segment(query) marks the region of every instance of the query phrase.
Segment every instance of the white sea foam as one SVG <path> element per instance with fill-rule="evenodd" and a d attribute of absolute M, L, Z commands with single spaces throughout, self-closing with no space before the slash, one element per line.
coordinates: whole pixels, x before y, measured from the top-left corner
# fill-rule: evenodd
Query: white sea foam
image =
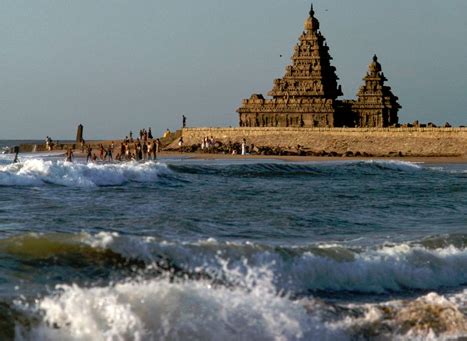
<path fill-rule="evenodd" d="M 467 174 L 467 169 L 464 168 L 466 168 L 465 165 L 455 165 L 453 166 L 447 167 L 443 166 L 429 167 L 430 170 L 438 172 L 442 172 L 452 174 Z"/>
<path fill-rule="evenodd" d="M 456 294 L 444 296 L 433 292 L 413 300 L 401 300 L 391 301 L 379 304 L 350 304 L 346 308 L 362 313 L 357 316 L 349 315 L 330 323 L 335 329 L 353 331 L 354 335 L 364 334 L 379 335 L 382 339 L 423 341 L 428 340 L 454 340 L 467 338 L 467 317 L 462 310 L 462 305 L 467 303 L 467 290 Z"/>
<path fill-rule="evenodd" d="M 396 170 L 408 171 L 419 170 L 423 168 L 419 163 L 409 162 L 410 161 L 390 160 L 370 160 L 366 161 L 360 161 L 366 164 L 370 164 L 377 165 L 382 167 L 391 169 Z"/>
<path fill-rule="evenodd" d="M 343 332 L 327 328 L 321 321 L 309 314 L 303 306 L 285 296 L 279 296 L 271 289 L 267 278 L 256 277 L 252 272 L 248 289 L 240 287 L 229 288 L 214 286 L 208 281 L 170 281 L 166 279 L 134 280 L 105 287 L 83 288 L 74 285 L 57 287 L 57 294 L 46 297 L 37 302 L 35 309 L 42 314 L 42 322 L 30 331 L 18 329 L 24 339 L 45 340 L 182 340 L 190 339 L 195 340 L 302 340 L 316 339 L 325 340 L 348 339 Z"/>
<path fill-rule="evenodd" d="M 316 253 L 309 251 L 291 261 L 286 261 L 281 257 L 273 256 L 274 261 L 277 273 L 280 274 L 280 285 L 292 290 L 302 292 L 311 289 L 312 290 L 352 291 L 370 293 L 381 293 L 389 291 L 403 291 L 407 288 L 429 290 L 445 287 L 454 287 L 467 283 L 467 250 L 452 247 L 436 250 L 430 250 L 422 247 L 405 245 L 378 249 L 367 249 L 359 253 L 351 253 L 339 249 L 326 255 Z"/>
<path fill-rule="evenodd" d="M 170 280 L 166 278 L 143 280 L 134 279 L 102 287 L 85 288 L 74 285 L 58 285 L 55 293 L 36 301 L 33 307 L 25 305 L 19 307 L 39 314 L 41 321 L 30 329 L 17 325 L 17 338 L 28 340 L 202 340 L 349 340 L 368 335 L 380 336 L 384 339 L 407 340 L 445 340 L 467 335 L 467 322 L 460 305 L 467 301 L 467 291 L 447 297 L 432 293 L 414 300 L 394 301 L 375 304 L 355 304 L 336 306 L 311 298 L 293 300 L 287 295 L 277 294 L 272 283 L 272 272 L 268 269 L 257 270 L 249 269 L 245 274 L 241 268 L 229 268 L 225 262 L 222 269 L 230 279 L 235 279 L 240 284 L 229 288 L 203 280 Z"/>
<path fill-rule="evenodd" d="M 81 241 L 95 248 L 108 248 L 125 256 L 144 259 L 150 268 L 157 255 L 162 255 L 195 271 L 204 272 L 221 281 L 197 278 L 173 279 L 166 275 L 156 278 L 135 278 L 101 287 L 82 287 L 75 285 L 59 285 L 53 294 L 39 299 L 32 305 L 22 307 L 39 317 L 39 323 L 29 328 L 17 325 L 18 339 L 35 340 L 173 340 L 195 339 L 256 340 L 351 340 L 366 335 L 380 336 L 384 339 L 407 340 L 437 340 L 450 339 L 466 335 L 467 289 L 445 297 L 434 292 L 416 299 L 391 301 L 385 303 L 332 305 L 309 297 L 295 300 L 288 293 L 290 289 L 320 287 L 335 290 L 355 290 L 367 292 L 394 289 L 398 286 L 425 287 L 455 284 L 466 274 L 466 250 L 450 246 L 437 249 L 427 249 L 420 245 L 402 244 L 363 249 L 358 252 L 347 250 L 352 256 L 339 254 L 345 246 L 337 244 L 312 247 L 305 251 L 294 249 L 284 258 L 277 249 L 250 243 L 224 243 L 211 239 L 194 242 L 170 242 L 152 237 L 132 237 L 103 232 L 95 235 L 83 233 L 78 236 Z"/>
<path fill-rule="evenodd" d="M 72 163 L 61 161 L 55 161 L 39 159 L 28 159 L 21 163 L 5 165 L 0 165 L 0 185 L 5 186 L 13 186 L 18 185 L 31 186 L 39 186 L 47 183 L 65 186 L 76 187 L 89 187 L 102 186 L 121 185 L 127 182 L 154 182 L 162 172 L 168 172 L 167 165 L 153 162 L 139 163 L 134 162 L 124 163 L 94 164 Z"/>

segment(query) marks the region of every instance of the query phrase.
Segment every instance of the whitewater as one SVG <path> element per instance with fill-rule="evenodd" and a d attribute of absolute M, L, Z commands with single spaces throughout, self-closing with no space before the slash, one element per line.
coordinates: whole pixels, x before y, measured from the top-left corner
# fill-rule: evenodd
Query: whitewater
<path fill-rule="evenodd" d="M 148 162 L 106 163 L 65 162 L 61 154 L 23 155 L 18 164 L 13 164 L 11 155 L 3 153 L 0 157 L 0 339 L 33 340 L 425 340 L 455 340 L 467 337 L 467 164 L 439 165 L 383 160 L 292 163 L 274 160 L 195 160 L 176 158 Z"/>

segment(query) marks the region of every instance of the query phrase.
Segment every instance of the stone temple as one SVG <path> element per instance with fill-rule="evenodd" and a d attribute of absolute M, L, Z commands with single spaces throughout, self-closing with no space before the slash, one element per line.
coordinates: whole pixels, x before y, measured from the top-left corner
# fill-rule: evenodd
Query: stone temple
<path fill-rule="evenodd" d="M 383 85 L 386 80 L 379 62 L 375 54 L 364 79 L 364 85 L 359 89 L 356 100 L 341 100 L 337 98 L 343 95 L 336 73 L 336 68 L 330 64 L 332 59 L 329 53 L 329 48 L 319 29 L 319 22 L 315 17 L 315 13 L 312 6 L 304 26 L 304 31 L 295 47 L 292 59 L 292 65 L 287 66 L 283 79 L 275 79 L 272 90 L 267 94 L 273 98 L 266 98 L 261 94 L 254 94 L 248 99 L 243 100 L 242 106 L 238 110 L 240 127 L 386 127 L 398 125 L 398 111 L 401 107 L 398 103 L 398 98 L 392 92 L 390 87 Z"/>

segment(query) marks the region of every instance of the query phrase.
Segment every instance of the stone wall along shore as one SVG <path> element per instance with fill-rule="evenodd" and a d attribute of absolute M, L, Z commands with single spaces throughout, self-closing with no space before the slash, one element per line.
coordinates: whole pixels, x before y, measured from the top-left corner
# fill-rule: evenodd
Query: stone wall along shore
<path fill-rule="evenodd" d="M 216 140 L 226 144 L 230 142 L 239 143 L 245 138 L 248 145 L 275 147 L 293 150 L 299 145 L 306 149 L 316 152 L 324 151 L 344 154 L 350 151 L 354 153 L 364 153 L 374 156 L 402 155 L 407 156 L 456 156 L 467 157 L 467 128 L 185 128 L 182 132 L 185 146 L 200 144 L 204 137 L 212 137 Z M 177 149 L 177 140 L 170 146 Z"/>

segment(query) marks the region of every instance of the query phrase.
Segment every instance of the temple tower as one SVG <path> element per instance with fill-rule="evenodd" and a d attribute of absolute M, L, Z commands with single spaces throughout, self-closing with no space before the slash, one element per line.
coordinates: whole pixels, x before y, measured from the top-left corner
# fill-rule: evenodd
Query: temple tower
<path fill-rule="evenodd" d="M 299 42 L 295 47 L 292 58 L 292 65 L 287 66 L 284 77 L 275 81 L 272 89 L 268 94 L 273 99 L 266 99 L 260 94 L 255 94 L 249 99 L 243 101 L 243 105 L 237 111 L 240 115 L 240 126 L 254 126 L 307 127 L 332 127 L 342 125 L 341 119 L 336 114 L 337 103 L 336 98 L 342 95 L 341 87 L 337 83 L 338 78 L 335 67 L 331 65 L 331 57 L 325 39 L 319 30 L 319 22 L 315 17 L 315 13 L 312 6 L 304 25 L 304 31 L 299 38 Z"/>
<path fill-rule="evenodd" d="M 254 94 L 248 99 L 243 100 L 242 106 L 237 110 L 239 114 L 239 123 L 241 127 L 357 127 L 372 128 L 393 126 L 398 124 L 398 111 L 401 107 L 398 103 L 398 98 L 392 92 L 390 87 L 383 85 L 386 80 L 376 55 L 370 65 L 362 86 L 357 95 L 357 100 L 341 100 L 337 98 L 343 94 L 339 85 L 335 67 L 331 65 L 331 58 L 327 44 L 319 29 L 319 24 L 312 6 L 304 25 L 304 29 L 294 50 L 291 65 L 287 66 L 284 77 L 275 80 L 272 90 L 267 94 L 273 98 L 267 99 L 261 94 Z"/>
<path fill-rule="evenodd" d="M 369 66 L 368 71 L 364 79 L 364 84 L 359 90 L 357 94 L 357 99 L 352 106 L 352 111 L 356 113 L 356 124 L 360 127 L 388 127 L 398 124 L 398 111 L 401 107 L 398 102 L 398 98 L 392 92 L 390 87 L 383 84 L 386 80 L 376 54 Z"/>

